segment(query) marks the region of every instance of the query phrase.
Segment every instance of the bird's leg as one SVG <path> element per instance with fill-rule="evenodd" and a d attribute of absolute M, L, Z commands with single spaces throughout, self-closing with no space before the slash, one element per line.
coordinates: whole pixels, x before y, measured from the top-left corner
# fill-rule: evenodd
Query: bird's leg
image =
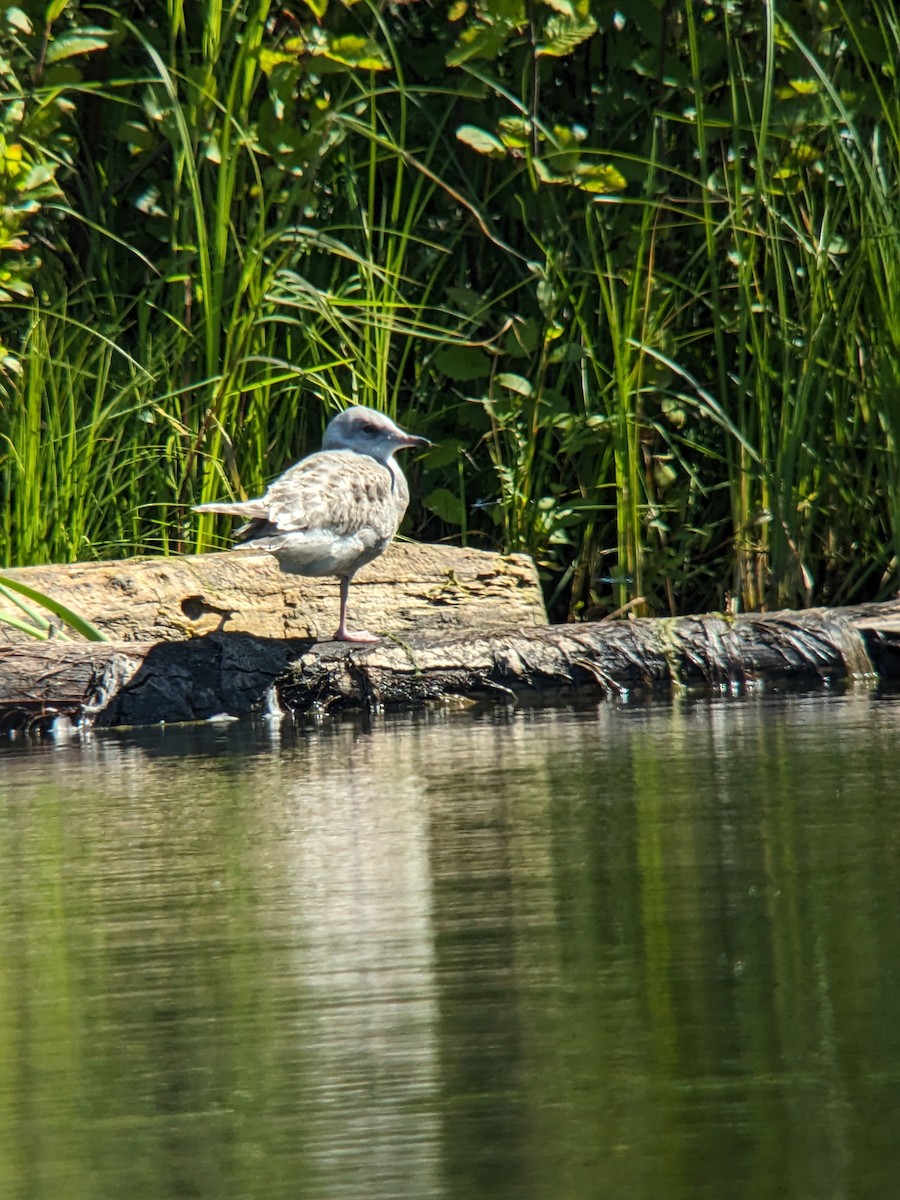
<path fill-rule="evenodd" d="M 350 581 L 350 577 L 345 576 L 340 579 L 340 615 L 339 626 L 334 636 L 334 641 L 341 641 L 363 643 L 373 643 L 379 640 L 376 636 L 366 631 L 348 631 L 346 627 L 346 613 Z"/>

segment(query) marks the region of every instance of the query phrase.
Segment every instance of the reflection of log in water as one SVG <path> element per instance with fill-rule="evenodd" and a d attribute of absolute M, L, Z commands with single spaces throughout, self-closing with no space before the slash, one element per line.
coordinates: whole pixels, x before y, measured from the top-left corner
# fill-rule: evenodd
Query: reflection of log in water
<path fill-rule="evenodd" d="M 588 624 L 443 633 L 424 632 L 363 647 L 218 632 L 186 642 L 79 644 L 46 643 L 0 649 L 0 723 L 23 727 L 54 712 L 93 717 L 99 725 L 139 724 L 208 718 L 220 712 L 241 715 L 261 710 L 269 696 L 298 711 L 364 706 L 418 705 L 455 698 L 504 703 L 578 695 L 668 694 L 683 688 L 735 692 L 762 684 L 813 686 L 855 677 L 900 679 L 900 602 L 729 617 L 714 615 Z"/>

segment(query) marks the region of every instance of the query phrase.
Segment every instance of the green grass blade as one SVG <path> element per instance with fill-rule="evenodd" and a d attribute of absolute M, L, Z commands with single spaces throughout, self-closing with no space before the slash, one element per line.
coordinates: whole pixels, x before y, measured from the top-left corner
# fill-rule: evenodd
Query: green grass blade
<path fill-rule="evenodd" d="M 52 597 L 6 576 L 0 576 L 0 588 L 18 593 L 56 616 L 72 629 L 89 641 L 101 642 L 109 640 L 104 633 L 85 618 Z M 4 617 L 5 622 L 11 625 L 15 623 L 15 619 Z M 30 632 L 26 627 L 25 631 Z"/>

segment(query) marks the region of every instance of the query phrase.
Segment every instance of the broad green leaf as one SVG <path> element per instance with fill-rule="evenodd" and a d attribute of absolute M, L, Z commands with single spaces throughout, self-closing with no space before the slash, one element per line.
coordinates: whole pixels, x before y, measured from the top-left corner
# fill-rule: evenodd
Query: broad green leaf
<path fill-rule="evenodd" d="M 474 347 L 462 346 L 447 346 L 438 352 L 435 358 L 435 364 L 442 373 L 457 382 L 465 382 L 488 376 L 490 372 L 491 360 L 485 352 Z"/>
<path fill-rule="evenodd" d="M 540 339 L 538 323 L 533 317 L 515 319 L 511 327 L 506 333 L 503 343 L 504 352 L 509 356 L 515 358 L 527 358 L 534 352 L 539 343 Z"/>
<path fill-rule="evenodd" d="M 304 2 L 318 20 L 325 16 L 328 5 L 328 0 L 304 0 Z"/>
<path fill-rule="evenodd" d="M 792 79 L 788 84 L 775 88 L 775 94 L 777 98 L 786 100 L 804 96 L 818 95 L 821 90 L 821 86 L 818 80 L 812 79 Z"/>
<path fill-rule="evenodd" d="M 454 286 L 446 288 L 446 295 L 449 301 L 460 311 L 470 316 L 480 311 L 485 305 L 485 300 L 482 293 L 471 288 L 460 286 Z"/>
<path fill-rule="evenodd" d="M 279 66 L 287 64 L 295 64 L 297 55 L 261 48 L 258 54 L 258 59 L 260 67 L 264 74 L 269 75 Z"/>
<path fill-rule="evenodd" d="M 527 398 L 533 395 L 533 386 L 529 380 L 522 376 L 514 373 L 504 372 L 497 375 L 495 382 L 500 386 L 505 388 L 510 391 Z"/>
<path fill-rule="evenodd" d="M 529 120 L 518 117 L 507 117 L 500 120 L 498 124 L 498 129 L 503 145 L 510 149 L 526 149 L 532 144 L 534 126 Z"/>
<path fill-rule="evenodd" d="M 579 163 L 575 170 L 573 182 L 579 189 L 594 194 L 608 194 L 621 191 L 626 188 L 626 181 L 622 174 L 612 166 L 597 164 Z"/>
<path fill-rule="evenodd" d="M 506 153 L 503 143 L 496 137 L 490 133 L 478 127 L 470 125 L 463 125 L 457 129 L 456 136 L 459 140 L 468 145 L 479 153 L 492 158 L 504 158 Z"/>
<path fill-rule="evenodd" d="M 135 121 L 126 121 L 116 128 L 115 135 L 117 140 L 126 143 L 133 154 L 149 150 L 156 144 L 156 138 L 152 131 L 143 123 Z"/>
<path fill-rule="evenodd" d="M 82 30 L 67 32 L 51 40 L 46 50 L 45 61 L 50 63 L 107 48 L 109 35 L 107 31 L 99 30 L 89 32 Z"/>
<path fill-rule="evenodd" d="M 357 35 L 347 35 L 340 37 L 327 39 L 320 45 L 312 48 L 312 52 L 318 57 L 324 57 L 341 65 L 368 70 L 387 70 L 391 66 L 385 53 L 374 40 Z"/>
<path fill-rule="evenodd" d="M 16 6 L 11 6 L 5 10 L 3 15 L 5 20 L 8 25 L 22 33 L 27 35 L 33 33 L 33 27 L 31 22 L 26 13 L 20 8 Z"/>
<path fill-rule="evenodd" d="M 468 9 L 468 4 L 467 0 L 454 0 L 448 11 L 447 17 L 450 22 L 455 22 L 461 19 L 466 13 Z"/>
<path fill-rule="evenodd" d="M 573 21 L 560 16 L 553 16 L 548 19 L 544 28 L 542 39 L 535 52 L 540 56 L 565 57 L 597 31 L 597 23 L 590 15 Z"/>
<path fill-rule="evenodd" d="M 43 78 L 44 87 L 52 88 L 66 88 L 77 85 L 83 81 L 83 72 L 75 65 L 73 60 L 64 60 L 46 68 Z M 63 94 L 57 94 L 53 100 L 53 108 L 59 113 L 70 116 L 75 110 L 76 105 Z"/>
<path fill-rule="evenodd" d="M 505 25 L 517 28 L 524 27 L 528 19 L 526 5 L 524 0 L 481 0 L 479 11 L 489 25 Z"/>
<path fill-rule="evenodd" d="M 34 293 L 31 284 L 24 280 L 16 279 L 10 277 L 3 280 L 3 287 L 14 296 L 20 299 L 29 299 Z"/>
<path fill-rule="evenodd" d="M 466 447 L 466 443 L 458 439 L 450 438 L 441 438 L 440 442 L 435 444 L 425 452 L 422 458 L 424 465 L 429 469 L 448 466 L 452 463 L 456 463 L 460 455 Z"/>
<path fill-rule="evenodd" d="M 423 503 L 427 509 L 449 524 L 460 525 L 464 524 L 466 514 L 464 504 L 460 498 L 445 488 L 437 488 L 424 498 Z"/>
<path fill-rule="evenodd" d="M 581 125 L 566 126 L 554 124 L 553 133 L 557 148 L 561 150 L 574 149 L 584 142 L 587 136 L 587 130 Z"/>
<path fill-rule="evenodd" d="M 509 31 L 506 25 L 487 26 L 479 23 L 468 27 L 460 34 L 456 44 L 446 57 L 447 65 L 451 67 L 459 66 L 472 59 L 482 59 L 495 60 L 506 41 Z"/>
<path fill-rule="evenodd" d="M 50 24 L 57 19 L 63 12 L 66 6 L 67 0 L 50 0 L 46 7 L 45 14 L 45 21 Z"/>
<path fill-rule="evenodd" d="M 554 346 L 552 350 L 549 352 L 547 361 L 553 364 L 568 363 L 573 363 L 581 361 L 585 356 L 585 354 L 581 347 L 575 343 L 565 342 Z"/>
<path fill-rule="evenodd" d="M 567 175 L 560 175 L 551 170 L 550 168 L 543 160 L 535 159 L 534 162 L 535 171 L 540 181 L 544 183 L 556 185 L 571 184 L 571 178 Z"/>
<path fill-rule="evenodd" d="M 512 359 L 527 359 L 529 355 L 533 354 L 540 341 L 538 322 L 532 317 L 517 317 L 507 331 L 503 341 L 503 353 L 507 355 Z"/>
<path fill-rule="evenodd" d="M 56 169 L 56 165 L 35 164 L 30 169 L 26 177 L 20 186 L 21 191 L 32 191 L 48 183 L 53 181 Z"/>
<path fill-rule="evenodd" d="M 581 160 L 577 149 L 566 151 L 552 150 L 548 147 L 544 159 L 547 168 L 555 175 L 571 179 Z"/>

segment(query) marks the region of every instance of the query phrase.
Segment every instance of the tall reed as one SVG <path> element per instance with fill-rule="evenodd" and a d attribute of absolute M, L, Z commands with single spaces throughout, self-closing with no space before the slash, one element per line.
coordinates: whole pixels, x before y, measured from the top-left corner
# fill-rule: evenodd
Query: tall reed
<path fill-rule="evenodd" d="M 417 6 L 322 6 L 318 19 L 260 0 L 242 6 L 169 0 L 156 30 L 129 4 L 110 11 L 106 67 L 73 90 L 83 139 L 69 154 L 35 299 L 15 302 L 24 374 L 7 378 L 0 423 L 4 497 L 0 550 L 6 562 L 211 546 L 225 527 L 191 517 L 189 505 L 225 492 L 250 493 L 317 440 L 329 409 L 353 402 L 424 411 L 417 421 L 442 443 L 423 461 L 412 527 L 421 535 L 529 551 L 541 565 L 554 615 L 582 617 L 624 608 L 650 613 L 833 601 L 887 595 L 898 586 L 900 360 L 897 60 L 900 35 L 892 3 L 837 3 L 841 27 L 820 9 L 787 22 L 778 4 L 666 7 L 598 14 L 585 5 L 522 14 L 497 0 L 447 14 Z"/>

